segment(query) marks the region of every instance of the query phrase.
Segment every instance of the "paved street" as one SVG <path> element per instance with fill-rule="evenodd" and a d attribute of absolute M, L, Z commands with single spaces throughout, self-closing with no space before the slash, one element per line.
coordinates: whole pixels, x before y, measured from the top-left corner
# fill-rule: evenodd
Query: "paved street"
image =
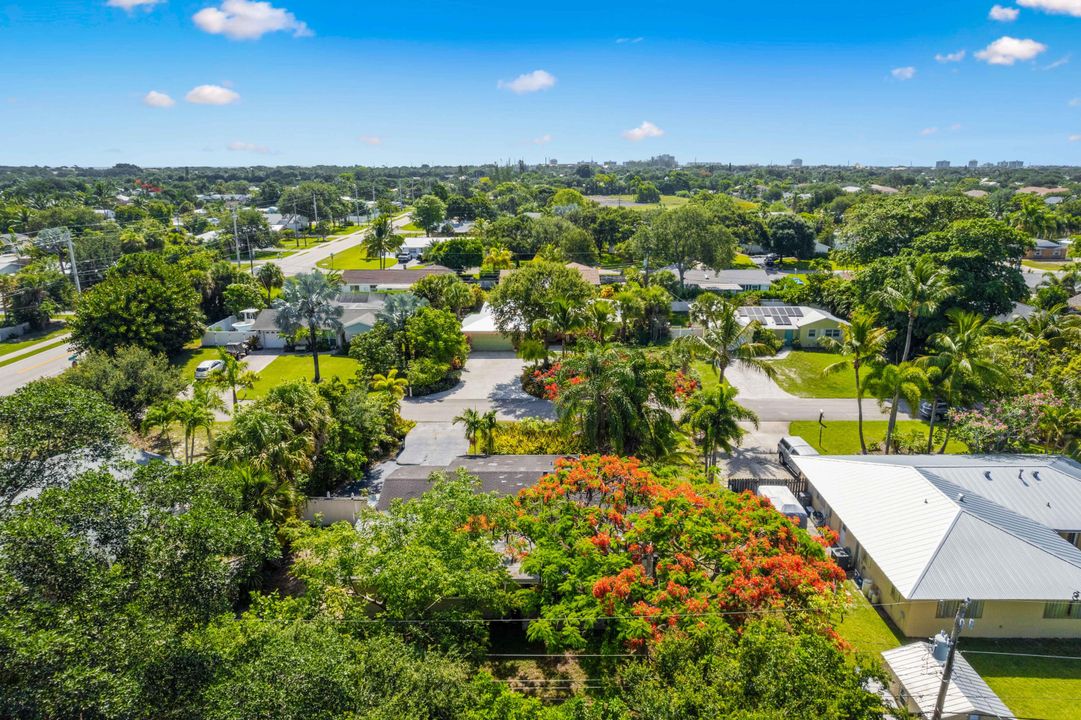
<path fill-rule="evenodd" d="M 74 351 L 69 344 L 65 343 L 50 350 L 34 354 L 0 368 L 0 395 L 7 395 L 13 393 L 20 387 L 35 380 L 58 375 L 70 366 L 69 357 Z M 25 349 L 21 354 L 25 355 L 35 347 L 47 346 L 59 340 L 55 338 Z"/>
<path fill-rule="evenodd" d="M 317 268 L 316 263 L 356 245 L 362 240 L 366 230 L 361 230 L 345 236 L 301 250 L 294 254 L 287 257 L 271 261 L 278 265 L 286 276 L 309 272 Z M 394 227 L 399 230 L 411 221 L 411 216 L 407 214 L 397 218 L 393 222 Z"/>

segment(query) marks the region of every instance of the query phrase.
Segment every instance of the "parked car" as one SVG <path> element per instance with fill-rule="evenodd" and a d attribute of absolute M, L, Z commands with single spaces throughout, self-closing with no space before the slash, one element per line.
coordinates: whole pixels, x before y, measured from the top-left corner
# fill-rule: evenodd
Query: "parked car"
<path fill-rule="evenodd" d="M 224 368 L 224 362 L 218 358 L 201 362 L 196 368 L 194 374 L 195 379 L 199 380 L 208 378 L 214 373 Z"/>
<path fill-rule="evenodd" d="M 930 420 L 933 412 L 936 421 L 945 419 L 950 405 L 944 401 L 937 401 L 932 409 L 932 403 L 928 401 L 921 401 L 919 408 L 919 416 L 925 420 Z"/>
<path fill-rule="evenodd" d="M 250 352 L 249 348 L 246 342 L 238 342 L 236 343 L 228 343 L 226 346 L 226 352 L 238 359 L 242 358 Z"/>
<path fill-rule="evenodd" d="M 785 436 L 779 442 L 778 447 L 779 463 L 794 473 L 795 469 L 791 464 L 791 458 L 794 456 L 812 456 L 820 454 L 814 448 L 802 438 L 798 436 Z"/>
<path fill-rule="evenodd" d="M 765 261 L 765 265 L 768 267 L 772 267 L 779 263 L 782 259 L 780 255 L 775 253 L 771 253 L 766 256 Z"/>

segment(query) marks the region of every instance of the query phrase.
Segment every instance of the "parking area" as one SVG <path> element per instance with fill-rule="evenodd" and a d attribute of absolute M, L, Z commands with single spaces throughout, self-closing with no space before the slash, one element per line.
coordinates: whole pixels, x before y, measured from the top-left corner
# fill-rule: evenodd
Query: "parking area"
<path fill-rule="evenodd" d="M 450 422 L 467 409 L 475 409 L 479 412 L 495 410 L 500 420 L 519 420 L 529 417 L 553 418 L 553 408 L 550 402 L 530 396 L 521 389 L 520 376 L 527 363 L 509 353 L 478 353 L 470 355 L 459 385 L 447 391 L 419 398 L 408 398 L 403 401 L 401 414 L 404 418 L 423 423 L 434 422 Z"/>

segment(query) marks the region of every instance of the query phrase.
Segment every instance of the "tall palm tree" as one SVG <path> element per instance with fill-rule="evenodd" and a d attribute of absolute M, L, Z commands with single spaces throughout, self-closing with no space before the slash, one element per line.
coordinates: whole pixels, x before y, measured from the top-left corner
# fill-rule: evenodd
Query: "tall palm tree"
<path fill-rule="evenodd" d="M 865 381 L 866 390 L 879 400 L 880 407 L 888 400 L 893 401 L 885 439 L 885 454 L 889 454 L 891 449 L 899 400 L 902 396 L 911 408 L 916 408 L 921 398 L 926 397 L 930 391 L 930 384 L 926 371 L 912 363 L 905 362 L 898 364 L 885 364 L 874 366 Z"/>
<path fill-rule="evenodd" d="M 630 325 L 644 319 L 646 308 L 645 303 L 639 292 L 626 289 L 615 294 L 614 299 L 615 305 L 618 312 L 620 324 L 620 336 L 624 341 L 628 340 Z"/>
<path fill-rule="evenodd" d="M 142 421 L 141 428 L 144 435 L 153 429 L 157 429 L 159 433 L 159 439 L 167 439 L 170 457 L 175 458 L 175 445 L 168 431 L 178 420 L 178 400 L 171 398 L 154 404 L 147 408 Z"/>
<path fill-rule="evenodd" d="M 490 455 L 494 453 L 495 447 L 495 432 L 498 425 L 496 410 L 488 410 L 481 418 L 478 430 L 483 447 L 483 451 L 485 455 Z"/>
<path fill-rule="evenodd" d="M 593 332 L 599 344 L 604 345 L 607 334 L 615 327 L 612 318 L 614 314 L 614 309 L 610 301 L 597 299 L 590 304 L 583 310 L 584 324 Z"/>
<path fill-rule="evenodd" d="M 201 383 L 194 385 L 190 398 L 179 401 L 176 408 L 176 418 L 183 428 L 185 435 L 185 463 L 190 464 L 194 459 L 196 433 L 200 428 L 206 431 L 208 446 L 212 440 L 212 433 L 215 420 L 214 410 L 224 410 L 224 404 L 214 388 L 209 383 Z"/>
<path fill-rule="evenodd" d="M 473 454 L 476 454 L 476 450 L 479 434 L 483 424 L 483 420 L 482 415 L 474 408 L 466 410 L 460 415 L 453 418 L 453 424 L 462 424 L 465 429 L 466 437 L 470 444 L 470 448 Z"/>
<path fill-rule="evenodd" d="M 232 402 L 234 409 L 238 403 L 237 388 L 251 389 L 259 379 L 259 375 L 255 372 L 250 370 L 234 356 L 222 348 L 218 348 L 219 358 L 223 363 L 223 367 L 213 373 L 210 379 L 211 384 L 221 388 L 227 388 L 231 389 Z"/>
<path fill-rule="evenodd" d="M 302 328 L 307 328 L 314 367 L 314 382 L 319 383 L 321 379 L 319 370 L 318 351 L 319 329 L 341 330 L 342 306 L 334 302 L 340 285 L 322 272 L 316 270 L 310 273 L 303 273 L 288 279 L 284 284 L 281 296 L 273 305 L 278 311 L 276 322 L 279 329 L 286 333 L 293 333 Z"/>
<path fill-rule="evenodd" d="M 276 527 L 282 526 L 290 519 L 297 517 L 305 501 L 304 495 L 298 491 L 292 479 L 281 477 L 269 472 L 246 465 L 234 466 L 233 471 L 242 484 L 242 499 L 244 510 L 259 520 L 271 522 Z"/>
<path fill-rule="evenodd" d="M 384 392 L 390 394 L 395 400 L 399 400 L 404 397 L 408 381 L 405 377 L 400 376 L 397 368 L 391 368 L 385 375 L 377 373 L 372 376 L 370 384 L 371 389 L 376 392 Z"/>
<path fill-rule="evenodd" d="M 693 321 L 702 327 L 702 335 L 686 335 L 678 341 L 688 346 L 694 356 L 705 357 L 718 376 L 719 383 L 723 384 L 727 369 L 733 365 L 762 373 L 771 379 L 777 375 L 773 365 L 761 358 L 774 352 L 771 347 L 754 339 L 755 332 L 762 326 L 753 320 L 746 324 L 742 323 L 735 303 L 712 293 L 704 293 L 691 306 L 690 315 Z"/>
<path fill-rule="evenodd" d="M 956 288 L 951 281 L 951 273 L 949 269 L 938 265 L 930 256 L 925 255 L 918 258 L 913 264 L 903 266 L 901 276 L 875 293 L 873 297 L 876 302 L 887 307 L 896 312 L 905 313 L 907 317 L 907 324 L 904 348 L 899 362 L 904 363 L 910 359 L 913 331 L 917 318 L 934 314 L 942 303 L 956 292 Z"/>
<path fill-rule="evenodd" d="M 579 307 L 564 298 L 558 298 L 547 305 L 547 317 L 537 321 L 538 325 L 538 330 L 546 336 L 555 335 L 560 338 L 560 351 L 561 357 L 565 356 L 567 339 L 583 328 L 583 319 Z"/>
<path fill-rule="evenodd" d="M 822 338 L 820 343 L 825 349 L 839 353 L 845 358 L 823 369 L 824 374 L 831 374 L 850 369 L 854 372 L 858 413 L 858 431 L 862 455 L 867 453 L 866 445 L 863 429 L 863 417 L 862 402 L 864 390 L 860 371 L 865 367 L 885 363 L 885 353 L 893 332 L 876 325 L 877 319 L 874 314 L 858 311 L 852 315 L 851 322 L 841 328 L 842 336 L 840 340 L 833 338 Z"/>
<path fill-rule="evenodd" d="M 284 275 L 280 267 L 273 263 L 268 263 L 261 264 L 256 271 L 256 278 L 265 289 L 267 294 L 266 302 L 269 305 L 271 301 L 272 290 L 275 288 L 281 288 L 284 283 Z"/>
<path fill-rule="evenodd" d="M 404 242 L 404 238 L 394 232 L 393 219 L 391 215 L 380 214 L 372 222 L 369 230 L 362 242 L 362 246 L 369 258 L 378 258 L 381 270 L 386 268 L 386 255 L 397 251 Z"/>
<path fill-rule="evenodd" d="M 739 392 L 736 388 L 726 385 L 720 385 L 710 390 L 703 389 L 695 393 L 688 399 L 684 419 L 698 438 L 698 444 L 702 447 L 705 471 L 708 479 L 715 471 L 716 463 L 716 453 L 718 449 L 730 454 L 741 442 L 745 431 L 739 426 L 739 422 L 751 422 L 757 430 L 759 425 L 758 416 L 752 411 L 738 404 L 735 399 Z"/>
<path fill-rule="evenodd" d="M 945 392 L 945 396 L 932 397 L 933 411 L 943 398 L 949 407 L 981 399 L 993 388 L 1005 382 L 1006 378 L 1005 372 L 994 362 L 989 353 L 988 339 L 991 326 L 988 320 L 979 314 L 955 308 L 946 313 L 950 323 L 946 330 L 931 337 L 929 342 L 931 354 L 919 359 L 918 363 L 924 367 L 936 367 L 940 375 L 941 392 Z M 944 452 L 951 434 L 953 423 L 948 417 L 946 434 L 939 452 Z M 932 450 L 933 436 L 933 425 L 928 438 L 928 452 Z"/>

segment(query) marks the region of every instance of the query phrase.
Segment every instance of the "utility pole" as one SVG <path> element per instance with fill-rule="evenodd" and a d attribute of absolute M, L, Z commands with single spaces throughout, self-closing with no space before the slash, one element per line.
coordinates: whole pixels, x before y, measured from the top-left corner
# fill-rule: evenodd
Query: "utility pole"
<path fill-rule="evenodd" d="M 239 236 L 237 226 L 237 210 L 235 205 L 232 209 L 232 215 L 234 234 L 234 238 L 236 254 L 236 259 L 238 270 L 241 265 L 241 260 L 239 240 Z"/>
<path fill-rule="evenodd" d="M 70 262 L 72 270 L 73 278 L 77 293 L 81 295 L 81 286 L 78 271 L 71 235 L 70 232 L 66 234 L 66 242 L 68 250 Z"/>
<path fill-rule="evenodd" d="M 933 714 L 931 720 L 941 720 L 948 688 L 953 671 L 953 667 L 958 641 L 964 622 L 970 599 L 966 598 L 960 604 L 955 616 L 948 654 L 944 665 L 941 683 Z"/>

